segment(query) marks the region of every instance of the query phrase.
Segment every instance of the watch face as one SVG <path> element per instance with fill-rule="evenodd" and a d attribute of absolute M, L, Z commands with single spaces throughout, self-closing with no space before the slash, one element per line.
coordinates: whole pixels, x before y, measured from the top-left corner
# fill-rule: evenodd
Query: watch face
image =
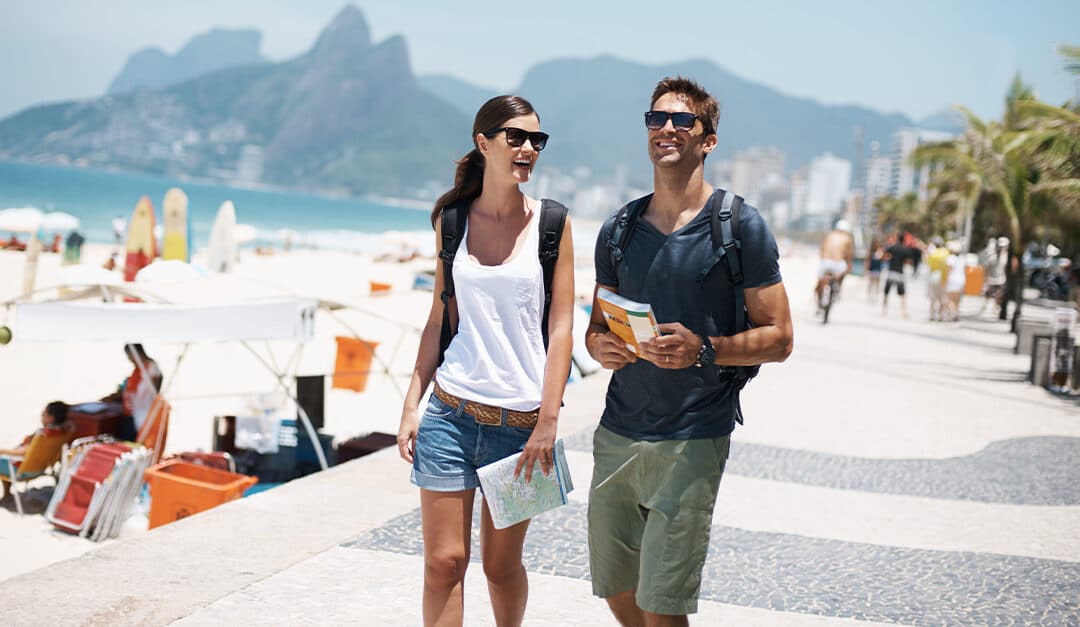
<path fill-rule="evenodd" d="M 702 338 L 702 344 L 699 350 L 698 359 L 698 363 L 703 366 L 713 365 L 716 357 L 716 352 L 710 342 L 706 338 Z"/>

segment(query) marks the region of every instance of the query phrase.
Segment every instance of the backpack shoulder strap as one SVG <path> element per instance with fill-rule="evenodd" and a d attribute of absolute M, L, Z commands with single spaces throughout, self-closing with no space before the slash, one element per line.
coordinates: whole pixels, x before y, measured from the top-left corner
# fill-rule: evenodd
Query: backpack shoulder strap
<path fill-rule="evenodd" d="M 548 345 L 548 329 L 552 292 L 553 278 L 568 209 L 559 202 L 549 199 L 542 199 L 539 220 L 540 235 L 539 240 L 539 257 L 543 272 L 544 288 L 544 302 L 541 328 L 545 349 Z"/>
<path fill-rule="evenodd" d="M 444 207 L 441 216 L 441 246 L 439 254 L 443 270 L 443 290 L 440 295 L 443 306 L 443 316 L 440 337 L 439 365 L 443 362 L 444 354 L 456 330 L 451 327 L 449 308 L 449 301 L 454 297 L 455 293 L 453 278 L 453 263 L 460 244 L 460 237 L 464 230 L 468 212 L 466 207 L 455 205 Z"/>
<path fill-rule="evenodd" d="M 628 203 L 618 212 L 611 238 L 608 243 L 612 264 L 616 270 L 621 262 L 637 221 L 651 200 L 653 194 L 649 194 Z"/>

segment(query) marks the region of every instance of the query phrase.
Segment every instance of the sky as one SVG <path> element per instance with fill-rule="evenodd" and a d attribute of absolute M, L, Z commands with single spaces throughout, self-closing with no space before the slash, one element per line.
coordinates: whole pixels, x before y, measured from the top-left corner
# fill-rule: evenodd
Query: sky
<path fill-rule="evenodd" d="M 1017 71 L 1042 99 L 1055 104 L 1080 96 L 1080 84 L 1066 72 L 1057 44 L 1080 45 L 1080 0 L 1033 0 L 1027 3 L 992 0 L 912 0 L 887 2 L 862 0 L 774 1 L 683 0 L 676 2 L 557 0 L 516 4 L 500 0 L 356 0 L 377 42 L 396 34 L 404 35 L 416 74 L 443 73 L 504 92 L 514 89 L 530 66 L 549 59 L 609 54 L 650 65 L 704 57 L 741 76 L 785 92 L 830 104 L 858 104 L 885 112 L 900 112 L 916 120 L 959 103 L 985 118 L 1001 115 L 1004 92 Z M 173 55 L 193 36 L 217 26 L 254 28 L 263 32 L 262 53 L 271 60 L 285 60 L 305 52 L 345 2 L 341 0 L 192 0 L 170 2 L 139 0 L 7 0 L 0 3 L 0 118 L 39 103 L 101 96 L 131 53 L 153 46 Z"/>

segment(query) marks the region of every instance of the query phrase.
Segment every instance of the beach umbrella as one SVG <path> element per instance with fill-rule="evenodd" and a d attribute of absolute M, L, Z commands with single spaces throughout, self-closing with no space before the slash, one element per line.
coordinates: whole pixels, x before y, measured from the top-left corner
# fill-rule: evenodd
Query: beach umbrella
<path fill-rule="evenodd" d="M 174 283 L 195 280 L 207 276 L 207 271 L 202 267 L 178 260 L 166 260 L 158 259 L 141 269 L 135 276 L 135 283 Z"/>
<path fill-rule="evenodd" d="M 39 228 L 45 231 L 57 232 L 64 231 L 72 231 L 79 228 L 80 222 L 78 218 L 68 213 L 67 212 L 51 212 L 44 214 L 39 224 Z"/>
<path fill-rule="evenodd" d="M 253 225 L 239 223 L 234 226 L 234 237 L 237 245 L 242 245 L 254 241 L 257 237 L 257 230 Z"/>
<path fill-rule="evenodd" d="M 57 280 L 60 285 L 71 286 L 92 286 L 96 285 L 117 286 L 123 283 L 122 278 L 118 273 L 107 270 L 95 264 L 76 264 L 78 265 L 61 266 L 57 273 Z"/>
<path fill-rule="evenodd" d="M 38 229 L 42 219 L 43 215 L 41 211 L 35 208 L 26 207 L 24 208 L 15 208 L 0 210 L 0 231 L 32 233 Z"/>

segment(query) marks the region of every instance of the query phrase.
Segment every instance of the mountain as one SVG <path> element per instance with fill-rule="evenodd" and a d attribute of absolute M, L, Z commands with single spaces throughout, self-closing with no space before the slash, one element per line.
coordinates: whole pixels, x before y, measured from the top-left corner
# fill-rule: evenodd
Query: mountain
<path fill-rule="evenodd" d="M 375 44 L 362 13 L 348 5 L 327 25 L 310 52 L 278 64 L 251 65 L 221 70 L 164 89 L 144 89 L 100 98 L 34 107 L 0 121 L 0 156 L 47 161 L 77 160 L 84 164 L 180 175 L 208 176 L 227 180 L 241 178 L 280 185 L 361 193 L 405 194 L 434 180 L 446 185 L 452 176 L 452 161 L 466 150 L 471 119 L 421 88 L 412 73 L 404 40 L 398 35 Z"/>
<path fill-rule="evenodd" d="M 118 94 L 141 88 L 158 88 L 179 83 L 201 75 L 231 67 L 259 64 L 267 62 L 259 53 L 261 34 L 258 30 L 242 29 L 214 29 L 208 32 L 195 36 L 173 57 L 158 48 L 147 48 L 130 56 L 122 70 L 113 80 L 107 90 L 107 94 Z"/>
<path fill-rule="evenodd" d="M 592 58 L 559 59 L 531 67 L 516 91 L 537 106 L 545 129 L 553 135 L 544 154 L 546 164 L 567 167 L 583 165 L 599 173 L 612 173 L 618 163 L 626 164 L 638 183 L 651 184 L 651 168 L 646 156 L 643 114 L 649 108 L 651 92 L 659 78 L 681 74 L 695 79 L 720 100 L 721 116 L 718 128 L 719 145 L 713 157 L 726 158 L 739 150 L 753 146 L 775 146 L 787 153 L 787 168 L 795 169 L 825 151 L 854 160 L 857 126 L 862 128 L 866 142 L 877 140 L 888 147 L 893 131 L 914 124 L 904 115 L 882 113 L 862 107 L 826 105 L 808 99 L 789 96 L 767 86 L 745 80 L 707 60 L 691 60 L 669 64 L 647 65 L 603 55 Z"/>
<path fill-rule="evenodd" d="M 921 119 L 917 125 L 919 128 L 956 134 L 963 132 L 966 126 L 966 119 L 959 111 L 949 108 L 927 116 Z"/>
<path fill-rule="evenodd" d="M 480 106 L 489 99 L 501 93 L 496 90 L 472 84 L 452 76 L 441 74 L 419 76 L 418 81 L 424 89 L 450 104 L 466 115 L 472 120 Z"/>

